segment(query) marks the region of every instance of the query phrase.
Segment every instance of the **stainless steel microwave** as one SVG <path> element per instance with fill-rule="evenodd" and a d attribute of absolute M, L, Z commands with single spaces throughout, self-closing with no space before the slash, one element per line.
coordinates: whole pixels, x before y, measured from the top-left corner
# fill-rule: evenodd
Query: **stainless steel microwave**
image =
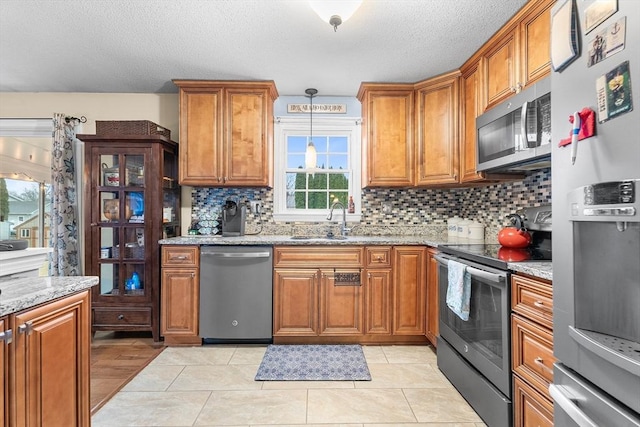
<path fill-rule="evenodd" d="M 550 167 L 551 143 L 551 105 L 550 78 L 545 78 L 483 114 L 476 119 L 477 137 L 477 171 L 503 172 L 532 170 Z"/>

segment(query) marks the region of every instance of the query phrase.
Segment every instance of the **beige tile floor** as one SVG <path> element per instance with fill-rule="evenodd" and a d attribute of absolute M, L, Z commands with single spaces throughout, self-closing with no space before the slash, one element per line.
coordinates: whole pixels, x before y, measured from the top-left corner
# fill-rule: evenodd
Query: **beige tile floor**
<path fill-rule="evenodd" d="M 180 348 L 175 347 L 167 348 L 92 417 L 92 427 L 165 426 L 261 426 L 268 425 L 289 426 L 314 425 L 318 426 L 379 427 L 385 426 L 466 427 L 486 427 L 480 418 L 446 379 L 437 368 L 435 352 L 428 346 L 363 346 L 364 352 L 372 377 L 371 381 L 293 381 L 287 382 L 253 381 L 267 346 L 230 345 Z"/>

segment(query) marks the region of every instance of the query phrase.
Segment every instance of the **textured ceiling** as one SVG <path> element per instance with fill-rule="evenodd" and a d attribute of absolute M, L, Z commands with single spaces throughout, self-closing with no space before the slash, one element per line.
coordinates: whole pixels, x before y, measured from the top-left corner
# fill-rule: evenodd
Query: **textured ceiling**
<path fill-rule="evenodd" d="M 415 82 L 459 67 L 469 57 L 524 4 L 527 0 L 366 0 L 357 12 L 335 32 L 312 11 L 304 0 L 0 0 L 0 92 L 76 92 L 155 93 L 178 92 L 171 79 L 213 79 L 274 80 L 280 95 L 303 95 L 306 88 L 316 87 L 320 95 L 355 96 L 361 81 Z"/>

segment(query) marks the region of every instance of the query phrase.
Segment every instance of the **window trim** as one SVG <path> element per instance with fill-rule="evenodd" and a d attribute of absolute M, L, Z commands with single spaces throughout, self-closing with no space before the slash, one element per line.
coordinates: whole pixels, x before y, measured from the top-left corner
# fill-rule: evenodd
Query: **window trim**
<path fill-rule="evenodd" d="M 286 167 L 286 138 L 292 133 L 298 134 L 303 133 L 309 135 L 309 117 L 276 117 L 274 128 L 274 178 L 273 201 L 273 217 L 276 222 L 326 222 L 329 210 L 323 213 L 309 212 L 302 212 L 292 213 L 286 211 L 286 179 L 285 175 Z M 351 172 L 349 195 L 353 196 L 355 207 L 355 214 L 346 214 L 347 222 L 359 222 L 361 218 L 361 119 L 357 117 L 318 117 L 314 115 L 313 128 L 314 135 L 326 135 L 339 134 L 335 131 L 340 130 L 339 135 L 348 135 L 350 143 L 349 153 Z M 332 221 L 337 222 L 342 220 L 336 211 Z"/>

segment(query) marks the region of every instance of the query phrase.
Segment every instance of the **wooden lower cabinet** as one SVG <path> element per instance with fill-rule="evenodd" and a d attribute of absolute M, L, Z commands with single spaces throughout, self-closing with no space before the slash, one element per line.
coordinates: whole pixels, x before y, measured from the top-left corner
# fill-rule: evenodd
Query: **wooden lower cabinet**
<path fill-rule="evenodd" d="M 165 345 L 188 345 L 201 344 L 199 333 L 199 246 L 163 246 L 162 250 L 161 289 L 161 317 L 160 321 L 161 333 L 164 338 Z"/>
<path fill-rule="evenodd" d="M 91 332 L 89 291 L 83 291 L 16 314 L 13 321 L 15 327 L 13 341 L 13 365 L 14 369 L 13 388 L 9 396 L 10 420 L 9 425 L 17 427 L 42 426 L 88 427 L 90 423 L 90 346 Z"/>
<path fill-rule="evenodd" d="M 393 335 L 425 335 L 426 282 L 426 247 L 416 246 L 398 246 L 393 248 Z"/>
<path fill-rule="evenodd" d="M 515 426 L 546 427 L 553 427 L 553 403 L 545 398 L 531 386 L 517 376 L 514 376 L 513 401 L 515 422 Z"/>
<path fill-rule="evenodd" d="M 282 269 L 276 268 L 274 272 L 274 321 L 273 330 L 274 336 L 318 336 L 318 271 L 314 269 Z"/>
<path fill-rule="evenodd" d="M 428 339 L 435 348 L 437 345 L 437 338 L 439 334 L 439 323 L 438 274 L 438 263 L 434 256 L 438 253 L 437 249 L 431 248 L 427 248 L 427 261 L 426 265 L 427 269 L 426 294 L 427 301 L 426 306 L 427 311 L 426 316 L 426 335 Z"/>
<path fill-rule="evenodd" d="M 349 335 L 362 335 L 364 331 L 364 294 L 362 290 L 363 280 L 361 269 L 345 271 L 340 270 L 337 274 L 352 274 L 357 275 L 357 279 L 348 277 L 349 281 L 340 281 L 335 271 L 328 269 L 320 269 L 320 280 L 319 335 L 324 336 Z"/>
<path fill-rule="evenodd" d="M 392 331 L 391 326 L 391 294 L 392 272 L 390 268 L 384 269 L 368 269 L 367 273 L 365 289 L 365 333 L 370 334 L 391 335 Z"/>
<path fill-rule="evenodd" d="M 548 386 L 553 382 L 553 365 L 556 360 L 553 355 L 553 302 L 552 282 L 515 274 L 511 276 L 512 296 L 512 313 L 511 317 L 512 341 L 512 366 L 514 386 L 513 400 L 514 404 L 514 427 L 553 426 L 553 405 Z"/>
<path fill-rule="evenodd" d="M 274 343 L 338 342 L 343 343 L 427 343 L 424 331 L 425 314 L 426 246 L 406 246 L 395 248 L 389 246 L 371 247 L 353 246 L 283 247 L 274 249 Z"/>

